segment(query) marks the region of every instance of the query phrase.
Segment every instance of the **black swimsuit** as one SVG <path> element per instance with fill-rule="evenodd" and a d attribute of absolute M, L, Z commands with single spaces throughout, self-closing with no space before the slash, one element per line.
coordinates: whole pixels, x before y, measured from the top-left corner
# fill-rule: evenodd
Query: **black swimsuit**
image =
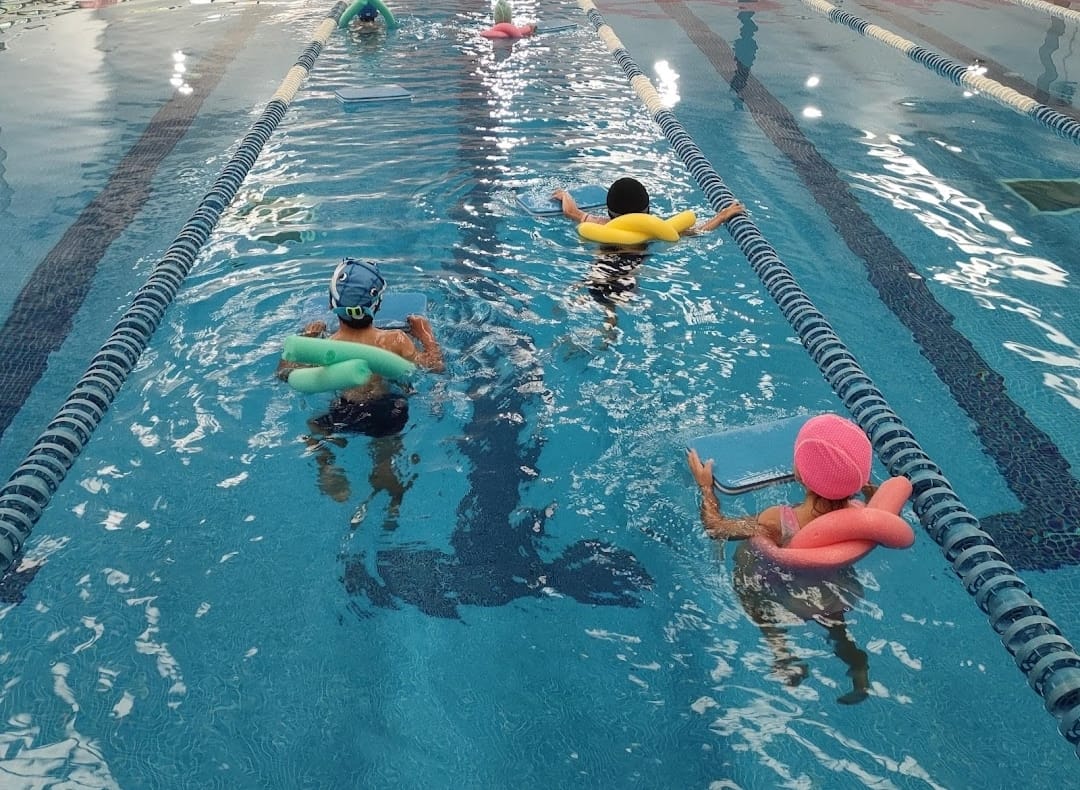
<path fill-rule="evenodd" d="M 373 437 L 390 436 L 401 432 L 408 422 L 408 403 L 406 398 L 399 394 L 387 393 L 362 401 L 352 401 L 339 396 L 332 402 L 328 413 L 315 419 L 315 423 L 327 432 L 345 432 L 358 433 Z"/>
<path fill-rule="evenodd" d="M 628 299 L 628 294 L 636 288 L 635 272 L 645 260 L 647 253 L 611 250 L 600 252 L 584 281 L 590 294 L 596 302 L 607 307 L 614 307 L 620 304 L 625 304 Z"/>

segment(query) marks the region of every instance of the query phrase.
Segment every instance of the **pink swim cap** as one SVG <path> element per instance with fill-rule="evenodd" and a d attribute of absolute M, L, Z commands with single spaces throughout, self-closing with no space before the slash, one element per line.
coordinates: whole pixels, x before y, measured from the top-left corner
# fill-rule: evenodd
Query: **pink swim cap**
<path fill-rule="evenodd" d="M 824 414 L 809 419 L 800 430 L 794 443 L 794 467 L 802 483 L 813 493 L 830 500 L 846 499 L 856 494 L 869 480 L 872 458 L 872 448 L 866 435 L 856 424 L 835 414 Z"/>

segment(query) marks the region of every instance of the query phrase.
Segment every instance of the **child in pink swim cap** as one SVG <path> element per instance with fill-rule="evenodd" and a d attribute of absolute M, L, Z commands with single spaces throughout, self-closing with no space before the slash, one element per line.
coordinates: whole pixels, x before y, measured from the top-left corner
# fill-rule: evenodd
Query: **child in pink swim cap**
<path fill-rule="evenodd" d="M 863 487 L 868 485 L 872 460 L 872 448 L 864 432 L 852 422 L 834 414 L 824 414 L 809 419 L 800 430 L 795 440 L 793 465 L 796 477 L 809 491 L 822 499 L 834 502 L 844 502 L 862 491 Z"/>
<path fill-rule="evenodd" d="M 688 455 L 688 465 L 702 494 L 701 517 L 706 532 L 715 539 L 743 539 L 762 535 L 783 547 L 798 530 L 818 517 L 839 509 L 856 506 L 852 499 L 859 495 L 869 498 L 877 488 L 869 483 L 873 449 L 864 432 L 856 424 L 833 413 L 810 417 L 796 436 L 793 461 L 795 478 L 806 489 L 802 502 L 794 505 L 779 505 L 767 508 L 754 519 L 723 516 L 714 488 L 712 459 L 702 461 L 692 448 Z M 774 670 L 790 685 L 797 685 L 808 675 L 808 668 L 792 651 L 785 637 L 785 627 L 812 620 L 823 624 L 837 656 L 847 665 L 854 688 L 837 699 L 844 704 L 854 704 L 867 698 L 869 689 L 867 653 L 856 646 L 848 631 L 844 615 L 862 595 L 862 587 L 851 568 L 825 572 L 783 570 L 756 553 L 746 541 L 737 548 L 732 582 L 745 610 L 757 624 L 774 655 Z"/>

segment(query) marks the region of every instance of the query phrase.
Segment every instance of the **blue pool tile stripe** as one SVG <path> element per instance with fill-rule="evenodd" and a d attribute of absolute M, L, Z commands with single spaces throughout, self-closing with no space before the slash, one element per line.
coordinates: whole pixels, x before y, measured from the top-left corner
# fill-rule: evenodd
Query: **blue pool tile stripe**
<path fill-rule="evenodd" d="M 967 64 L 962 64 L 918 45 L 896 34 L 822 0 L 802 0 L 805 5 L 825 15 L 833 22 L 844 25 L 864 36 L 880 41 L 902 52 L 910 59 L 958 85 L 988 96 L 1003 105 L 1034 120 L 1064 138 L 1080 145 L 1080 123 L 1069 117 L 969 68 Z"/>
<path fill-rule="evenodd" d="M 914 487 L 913 507 L 924 527 L 940 546 L 967 589 L 983 611 L 1035 691 L 1043 698 L 1046 709 L 1058 719 L 1058 727 L 1080 757 L 1080 657 L 990 537 L 956 494 L 938 466 L 927 455 L 844 344 L 749 217 L 742 213 L 726 222 L 727 229 L 829 383 L 873 443 L 875 452 L 891 474 L 909 477 Z M 590 0 L 578 0 L 581 7 L 672 146 L 717 212 L 734 203 L 734 196 L 669 109 L 664 108 L 654 88 Z"/>
<path fill-rule="evenodd" d="M 451 527 L 444 546 L 406 539 L 381 541 L 378 546 L 355 547 L 345 554 L 343 581 L 351 610 L 364 619 L 371 617 L 371 606 L 393 611 L 412 606 L 428 617 L 473 618 L 478 607 L 519 606 L 523 600 L 548 600 L 553 595 L 594 607 L 644 607 L 656 584 L 643 563 L 628 549 L 597 536 L 580 536 L 554 546 L 548 524 L 555 510 L 529 504 L 537 501 L 536 485 L 549 476 L 541 469 L 546 455 L 545 414 L 552 407 L 550 383 L 546 381 L 545 352 L 537 346 L 531 327 L 498 308 L 528 297 L 503 281 L 478 275 L 471 249 L 490 248 L 505 218 L 493 212 L 474 213 L 472 207 L 498 201 L 509 153 L 498 145 L 503 119 L 493 117 L 483 96 L 490 95 L 493 74 L 511 78 L 528 64 L 515 63 L 509 71 L 480 52 L 465 47 L 452 56 L 456 80 L 444 83 L 459 105 L 443 119 L 457 128 L 454 158 L 471 173 L 469 188 L 445 208 L 444 220 L 458 233 L 448 256 L 428 275 L 459 280 L 468 301 L 450 307 L 484 315 L 483 320 L 455 323 L 451 343 L 466 350 L 470 369 L 493 371 L 473 378 L 465 393 L 469 415 L 449 442 L 460 459 L 463 493 L 455 511 L 445 513 Z"/>
<path fill-rule="evenodd" d="M 50 423 L 0 491 L 0 568 L 8 569 L 28 537 L 32 529 L 90 437 L 145 348 L 224 210 L 232 201 L 272 132 L 283 118 L 293 97 L 332 33 L 347 5 L 339 1 L 320 25 L 311 43 L 306 47 L 193 214 L 135 296 L 131 304 Z"/>

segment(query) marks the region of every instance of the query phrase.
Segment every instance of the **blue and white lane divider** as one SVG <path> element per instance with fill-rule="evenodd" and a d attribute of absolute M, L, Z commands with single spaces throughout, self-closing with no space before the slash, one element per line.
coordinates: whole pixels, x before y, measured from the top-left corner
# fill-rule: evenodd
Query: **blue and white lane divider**
<path fill-rule="evenodd" d="M 141 355 L 225 209 L 229 206 L 270 136 L 284 116 L 299 87 L 332 34 L 347 4 L 337 1 L 316 32 L 204 198 L 159 262 L 62 406 L 0 491 L 0 573 L 9 568 L 80 452 L 86 444 Z"/>
<path fill-rule="evenodd" d="M 1012 4 L 1022 6 L 1045 13 L 1076 24 L 1080 25 L 1080 11 L 1074 10 L 1064 7 L 1039 0 L 1004 0 Z"/>
<path fill-rule="evenodd" d="M 1021 114 L 1031 118 L 1060 136 L 1080 145 L 1080 122 L 1032 99 L 1007 86 L 984 76 L 970 66 L 945 57 L 822 0 L 801 0 L 805 5 L 827 16 L 832 21 L 844 25 L 865 36 L 882 42 L 898 50 L 917 63 L 961 86 L 990 97 L 999 103 Z"/>
<path fill-rule="evenodd" d="M 960 500 L 936 463 L 931 460 L 912 435 L 749 217 L 741 213 L 727 221 L 726 227 L 831 387 L 869 437 L 877 455 L 891 475 L 907 476 L 914 486 L 913 509 L 988 619 L 1034 690 L 1043 698 L 1046 709 L 1058 720 L 1058 728 L 1080 757 L 1080 657 L 1061 631 L 974 516 Z M 734 196 L 656 91 L 591 0 L 577 1 L 657 124 L 717 212 L 737 202 Z"/>

